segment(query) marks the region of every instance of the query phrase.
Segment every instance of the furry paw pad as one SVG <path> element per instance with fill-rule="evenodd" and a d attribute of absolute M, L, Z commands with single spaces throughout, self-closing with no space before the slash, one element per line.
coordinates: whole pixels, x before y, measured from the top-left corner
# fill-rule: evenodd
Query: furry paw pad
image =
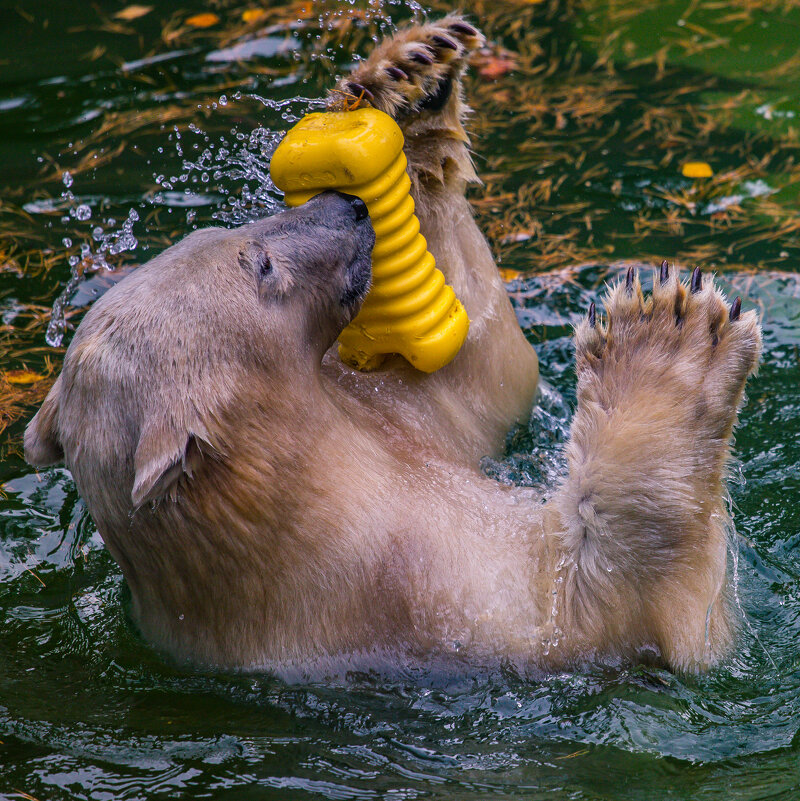
<path fill-rule="evenodd" d="M 416 112 L 439 112 L 447 105 L 470 52 L 483 44 L 483 37 L 479 31 L 457 15 L 450 15 L 434 23 L 412 26 L 384 42 L 347 77 L 340 80 L 329 98 L 329 109 L 338 111 L 349 110 L 367 105 L 377 108 L 399 119 Z"/>
<path fill-rule="evenodd" d="M 575 334 L 579 400 L 598 404 L 609 413 L 626 409 L 648 410 L 663 420 L 674 420 L 717 438 L 727 439 L 732 429 L 747 377 L 756 369 L 761 347 L 761 334 L 755 311 L 742 312 L 740 298 L 729 303 L 710 277 L 705 277 L 697 267 L 685 281 L 665 261 L 653 276 L 653 289 L 649 298 L 643 294 L 637 270 L 631 266 L 624 277 L 610 287 L 604 300 L 605 322 L 593 303 L 585 319 L 577 326 Z"/>

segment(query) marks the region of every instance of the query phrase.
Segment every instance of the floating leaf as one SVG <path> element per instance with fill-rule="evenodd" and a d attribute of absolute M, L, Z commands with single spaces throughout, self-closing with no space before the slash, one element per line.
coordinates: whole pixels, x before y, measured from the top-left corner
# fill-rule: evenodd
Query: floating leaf
<path fill-rule="evenodd" d="M 292 18 L 303 19 L 309 19 L 317 15 L 318 12 L 314 2 L 300 2 L 286 9 Z M 358 9 L 353 9 L 348 12 L 348 17 L 359 18 L 360 14 Z"/>
<path fill-rule="evenodd" d="M 107 51 L 106 47 L 103 45 L 97 45 L 92 49 L 93 50 L 80 57 L 83 59 L 88 60 L 95 61 L 105 55 Z"/>
<path fill-rule="evenodd" d="M 516 279 L 520 277 L 521 273 L 519 271 L 507 268 L 499 268 L 500 275 L 503 282 L 507 283 Z"/>
<path fill-rule="evenodd" d="M 516 64 L 514 60 L 504 57 L 490 56 L 481 64 L 478 70 L 479 74 L 483 77 L 492 80 L 500 78 L 515 68 Z"/>
<path fill-rule="evenodd" d="M 708 178 L 713 176 L 713 171 L 710 165 L 705 162 L 685 162 L 682 167 L 682 176 L 689 178 Z"/>
<path fill-rule="evenodd" d="M 127 21 L 130 21 L 141 17 L 149 13 L 153 10 L 152 6 L 137 5 L 135 4 L 126 7 L 114 15 L 115 18 Z"/>
<path fill-rule="evenodd" d="M 199 28 L 206 28 L 211 27 L 220 22 L 220 18 L 214 13 L 207 12 L 194 15 L 186 19 L 186 24 L 192 27 Z"/>
<path fill-rule="evenodd" d="M 267 13 L 265 9 L 248 9 L 242 12 L 242 20 L 248 24 L 256 22 L 265 17 Z"/>
<path fill-rule="evenodd" d="M 14 370 L 9 370 L 4 372 L 5 379 L 9 384 L 18 385 L 35 383 L 43 379 L 43 376 L 26 369 L 18 369 Z"/>

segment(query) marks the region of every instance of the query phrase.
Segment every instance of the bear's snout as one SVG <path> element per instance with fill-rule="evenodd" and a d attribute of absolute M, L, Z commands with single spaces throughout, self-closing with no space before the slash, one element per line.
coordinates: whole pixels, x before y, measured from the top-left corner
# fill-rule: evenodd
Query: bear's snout
<path fill-rule="evenodd" d="M 357 224 L 366 221 L 366 227 L 372 228 L 366 203 L 359 197 L 334 190 L 336 189 L 328 189 L 310 200 L 306 205 L 307 207 L 319 205 L 321 209 L 324 209 L 323 214 L 332 215 L 339 218 L 341 226 L 341 215 L 344 214 Z M 303 205 L 297 208 L 302 209 Z"/>
<path fill-rule="evenodd" d="M 349 202 L 355 212 L 356 221 L 358 222 L 368 217 L 368 210 L 366 205 L 359 197 L 348 195 L 343 193 L 343 195 Z"/>
<path fill-rule="evenodd" d="M 344 200 L 354 213 L 355 221 L 358 222 L 368 219 L 369 215 L 367 207 L 363 200 L 359 197 L 335 190 L 329 190 L 317 196 L 322 200 L 332 197 Z"/>

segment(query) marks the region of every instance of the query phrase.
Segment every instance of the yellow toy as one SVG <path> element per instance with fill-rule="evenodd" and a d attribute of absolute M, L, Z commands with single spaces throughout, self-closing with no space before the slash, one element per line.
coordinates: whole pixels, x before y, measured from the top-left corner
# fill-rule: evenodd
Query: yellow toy
<path fill-rule="evenodd" d="M 414 208 L 401 129 L 386 113 L 367 107 L 352 111 L 309 114 L 290 130 L 272 156 L 271 173 L 275 185 L 284 192 L 287 205 L 298 206 L 328 188 L 359 196 L 367 206 L 376 236 L 372 259 L 373 285 L 359 313 L 338 338 L 341 360 L 361 370 L 377 369 L 387 354 L 399 353 L 418 369 L 430 374 L 452 361 L 467 336 L 470 320 L 427 248 Z"/>

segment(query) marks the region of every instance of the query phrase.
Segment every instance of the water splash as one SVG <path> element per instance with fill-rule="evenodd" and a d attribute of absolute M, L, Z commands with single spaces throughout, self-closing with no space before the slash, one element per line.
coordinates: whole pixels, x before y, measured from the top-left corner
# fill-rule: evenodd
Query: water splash
<path fill-rule="evenodd" d="M 99 270 L 113 270 L 116 264 L 109 257 L 136 251 L 140 243 L 134 232 L 134 224 L 140 220 L 140 214 L 153 209 L 185 209 L 186 226 L 191 230 L 208 221 L 208 216 L 198 219 L 198 209 L 211 207 L 210 219 L 231 228 L 275 213 L 283 208 L 282 195 L 272 182 L 268 171 L 271 156 L 285 132 L 261 126 L 246 132 L 235 126 L 215 140 L 196 123 L 190 123 L 187 132 L 174 125 L 167 137 L 181 163 L 175 173 L 159 172 L 152 176 L 159 189 L 139 204 L 138 208 L 130 208 L 121 226 L 113 216 L 94 223 L 81 244 L 75 245 L 72 236 L 64 236 L 62 243 L 69 253 L 70 277 L 54 303 L 45 338 L 49 346 L 56 347 L 62 345 L 67 328 L 67 310 L 76 292 L 86 278 Z M 277 114 L 287 127 L 311 111 L 324 108 L 325 100 L 302 97 L 274 100 L 255 94 L 244 95 L 238 91 L 230 96 L 224 94 L 205 108 L 212 111 L 242 100 L 254 100 L 265 109 Z M 89 223 L 95 215 L 93 206 L 100 205 L 101 199 L 79 198 L 73 193 L 74 177 L 66 170 L 62 178 L 64 188 L 57 206 L 67 212 L 61 217 L 62 224 Z M 166 149 L 162 146 L 157 149 L 162 155 Z"/>
<path fill-rule="evenodd" d="M 749 546 L 753 546 L 736 530 L 729 512 L 727 526 L 726 546 L 731 559 L 732 567 L 732 574 L 731 591 L 734 603 L 741 619 L 749 633 L 761 649 L 775 671 L 779 673 L 779 669 L 769 650 L 765 646 L 751 622 L 748 614 L 743 605 L 741 595 L 739 570 L 740 540 Z M 726 501 L 730 511 L 733 507 L 733 502 L 729 492 L 726 492 Z"/>
<path fill-rule="evenodd" d="M 528 423 L 515 429 L 509 434 L 506 444 L 506 454 L 501 460 L 485 456 L 480 463 L 485 474 L 504 484 L 521 486 L 536 487 L 543 495 L 543 500 L 547 500 L 547 495 L 559 482 L 566 472 L 566 461 L 562 450 L 568 438 L 571 413 L 568 405 L 562 394 L 541 378 L 538 392 L 538 396 Z"/>
<path fill-rule="evenodd" d="M 182 133 L 176 126 L 168 137 L 182 163 L 175 175 L 155 174 L 154 179 L 161 189 L 152 196 L 152 204 L 170 207 L 190 207 L 185 217 L 191 229 L 198 227 L 196 207 L 214 205 L 211 219 L 229 226 L 237 226 L 275 213 L 283 209 L 282 194 L 274 185 L 269 174 L 269 164 L 272 155 L 286 131 L 260 126 L 246 132 L 235 126 L 215 140 L 194 121 L 188 127 L 188 133 Z M 238 91 L 230 96 L 224 95 L 207 107 L 212 110 L 243 100 L 255 100 L 266 110 L 278 115 L 288 127 L 309 112 L 324 109 L 325 99 L 297 97 L 276 101 L 254 93 L 244 94 Z"/>
<path fill-rule="evenodd" d="M 70 277 L 54 303 L 45 336 L 46 343 L 52 347 L 58 347 L 62 344 L 66 330 L 66 312 L 71 298 L 87 276 L 100 270 L 115 270 L 115 265 L 107 260 L 107 256 L 116 256 L 126 251 L 134 251 L 139 243 L 133 232 L 134 225 L 139 219 L 139 213 L 131 207 L 127 217 L 118 228 L 116 219 L 108 217 L 103 224 L 96 223 L 74 252 L 73 238 L 65 236 L 61 242 L 70 254 L 67 259 L 70 269 Z M 87 222 L 92 219 L 93 209 L 89 202 L 77 199 L 72 190 L 74 179 L 69 171 L 64 171 L 62 181 L 65 188 L 61 195 L 61 202 L 67 213 L 62 219 L 63 224 L 72 221 Z"/>

